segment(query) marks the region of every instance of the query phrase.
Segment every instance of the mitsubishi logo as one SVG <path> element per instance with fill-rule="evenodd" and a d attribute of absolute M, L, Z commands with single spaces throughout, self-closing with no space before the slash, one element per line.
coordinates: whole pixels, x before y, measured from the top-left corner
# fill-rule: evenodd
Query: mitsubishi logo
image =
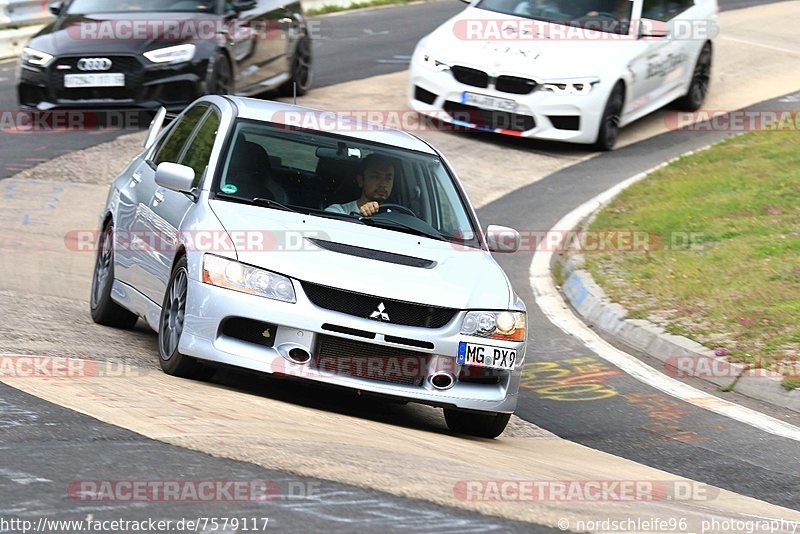
<path fill-rule="evenodd" d="M 110 69 L 112 65 L 112 61 L 107 58 L 82 58 L 77 63 L 77 68 L 82 71 L 106 71 Z"/>
<path fill-rule="evenodd" d="M 369 317 L 370 319 L 374 319 L 376 320 L 389 322 L 390 320 L 388 313 L 386 313 L 386 309 L 384 304 L 382 301 L 378 306 L 376 311 L 372 312 L 372 313 Z"/>

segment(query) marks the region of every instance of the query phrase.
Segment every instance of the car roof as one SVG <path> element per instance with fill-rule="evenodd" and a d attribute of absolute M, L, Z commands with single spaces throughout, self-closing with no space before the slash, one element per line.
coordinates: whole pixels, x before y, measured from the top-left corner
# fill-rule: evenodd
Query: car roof
<path fill-rule="evenodd" d="M 359 113 L 352 113 L 320 110 L 281 102 L 234 96 L 225 96 L 238 110 L 237 117 L 245 119 L 268 122 L 341 135 L 353 138 L 436 155 L 435 150 L 424 141 L 404 131 L 386 127 L 380 124 L 357 119 L 358 114 L 366 114 L 367 110 L 359 110 Z M 369 110 L 373 112 L 381 110 Z"/>

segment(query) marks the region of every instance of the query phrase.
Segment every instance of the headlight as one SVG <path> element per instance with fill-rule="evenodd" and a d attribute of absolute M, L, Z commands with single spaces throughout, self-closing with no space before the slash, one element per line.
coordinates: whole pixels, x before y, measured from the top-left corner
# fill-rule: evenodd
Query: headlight
<path fill-rule="evenodd" d="M 194 56 L 196 47 L 192 44 L 184 44 L 156 50 L 144 53 L 144 56 L 150 61 L 154 63 L 183 62 L 190 61 Z"/>
<path fill-rule="evenodd" d="M 203 264 L 203 281 L 209 284 L 251 294 L 285 302 L 296 303 L 294 288 L 290 279 L 282 275 L 265 270 L 253 267 L 231 260 L 206 253 Z"/>
<path fill-rule="evenodd" d="M 580 78 L 582 79 L 556 80 L 545 81 L 538 85 L 537 89 L 541 91 L 547 91 L 562 95 L 577 95 L 579 96 L 589 94 L 594 86 L 601 81 L 597 78 Z"/>
<path fill-rule="evenodd" d="M 54 58 L 52 55 L 27 47 L 23 49 L 21 57 L 21 63 L 24 64 L 33 65 L 39 67 L 47 67 Z"/>
<path fill-rule="evenodd" d="M 429 51 L 425 48 L 421 47 L 418 52 L 419 63 L 426 68 L 433 71 L 440 72 L 446 71 L 450 69 L 450 65 L 443 62 L 438 59 Z"/>
<path fill-rule="evenodd" d="M 469 311 L 463 321 L 460 334 L 488 338 L 499 339 L 513 341 L 525 341 L 526 317 L 525 312 L 507 311 Z"/>

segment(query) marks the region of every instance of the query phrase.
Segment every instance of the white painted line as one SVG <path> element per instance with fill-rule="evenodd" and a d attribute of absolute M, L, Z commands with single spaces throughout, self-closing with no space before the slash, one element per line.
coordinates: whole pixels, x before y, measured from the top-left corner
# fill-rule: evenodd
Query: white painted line
<path fill-rule="evenodd" d="M 726 40 L 740 43 L 758 47 L 790 54 L 800 55 L 800 50 L 796 49 L 791 49 L 773 46 L 744 39 L 723 35 L 719 38 Z"/>
<path fill-rule="evenodd" d="M 774 435 L 800 441 L 800 428 L 757 411 L 730 402 L 700 390 L 667 376 L 642 362 L 635 357 L 614 347 L 589 328 L 570 309 L 554 285 L 550 271 L 550 265 L 554 249 L 558 248 L 564 238 L 564 230 L 571 230 L 597 209 L 606 204 L 625 189 L 678 158 L 674 159 L 627 179 L 586 202 L 566 215 L 554 225 L 549 235 L 558 236 L 558 244 L 553 243 L 556 239 L 544 241 L 534 255 L 529 272 L 530 280 L 536 303 L 549 320 L 567 334 L 574 336 L 588 348 L 602 358 L 616 366 L 634 378 L 674 397 L 693 405 L 738 421 Z M 681 157 L 706 149 L 710 146 L 685 153 Z"/>

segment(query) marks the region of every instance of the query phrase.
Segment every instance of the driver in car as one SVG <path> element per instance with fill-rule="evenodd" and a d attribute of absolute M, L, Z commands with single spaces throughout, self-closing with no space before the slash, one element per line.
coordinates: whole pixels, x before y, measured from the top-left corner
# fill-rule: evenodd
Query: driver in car
<path fill-rule="evenodd" d="M 348 214 L 359 213 L 363 216 L 372 216 L 379 212 L 381 202 L 386 202 L 392 191 L 395 173 L 395 168 L 392 160 L 379 154 L 370 154 L 362 161 L 359 173 L 355 178 L 362 191 L 360 198 L 344 204 L 334 204 L 327 207 L 326 211 Z"/>

